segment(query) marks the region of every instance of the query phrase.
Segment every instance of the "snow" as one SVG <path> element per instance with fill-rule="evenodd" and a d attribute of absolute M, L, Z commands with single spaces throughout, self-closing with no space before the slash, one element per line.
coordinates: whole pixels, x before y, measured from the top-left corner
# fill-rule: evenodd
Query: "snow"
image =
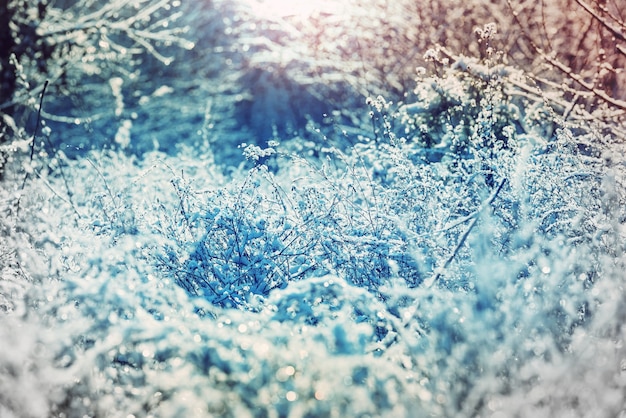
<path fill-rule="evenodd" d="M 336 9 L 287 9 L 254 16 L 252 2 L 189 3 L 186 20 L 198 34 L 195 50 L 180 52 L 167 68 L 144 59 L 139 72 L 121 71 L 100 84 L 85 82 L 83 104 L 103 117 L 75 127 L 49 120 L 45 148 L 38 143 L 33 161 L 25 134 L 2 146 L 8 156 L 0 196 L 0 416 L 32 417 L 53 416 L 239 417 L 362 416 L 617 416 L 626 409 L 624 363 L 625 166 L 621 162 L 623 146 L 609 129 L 565 121 L 556 114 L 559 103 L 542 96 L 520 70 L 506 63 L 461 56 L 419 71 L 406 95 L 384 94 L 388 84 L 368 85 L 372 98 L 365 97 L 355 63 L 315 54 L 305 16 L 327 17 L 338 35 L 318 47 L 326 52 L 351 42 L 333 17 Z M 371 1 L 348 15 L 372 18 L 385 2 Z M 46 97 L 48 112 L 64 110 L 65 98 Z M 479 34 L 495 37 L 495 27 L 487 23 Z M 388 21 L 402 19 L 390 4 Z"/>

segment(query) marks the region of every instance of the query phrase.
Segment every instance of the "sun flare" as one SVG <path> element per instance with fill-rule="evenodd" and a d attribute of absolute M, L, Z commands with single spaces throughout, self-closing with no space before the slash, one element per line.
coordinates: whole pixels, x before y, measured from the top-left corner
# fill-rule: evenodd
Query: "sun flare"
<path fill-rule="evenodd" d="M 248 0 L 244 0 L 251 8 L 255 15 L 262 17 L 281 17 L 296 16 L 305 17 L 313 14 L 317 12 L 332 13 L 338 13 L 342 2 L 338 0 Z"/>

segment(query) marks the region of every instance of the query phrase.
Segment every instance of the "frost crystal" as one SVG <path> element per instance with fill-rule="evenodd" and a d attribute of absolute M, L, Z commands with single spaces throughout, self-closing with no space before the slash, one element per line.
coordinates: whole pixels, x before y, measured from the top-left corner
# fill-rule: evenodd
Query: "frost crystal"
<path fill-rule="evenodd" d="M 254 161 L 258 161 L 263 158 L 268 157 L 272 155 L 276 152 L 274 148 L 268 147 L 270 148 L 260 148 L 259 146 L 251 144 L 247 145 L 244 145 L 243 155 L 249 160 Z"/>

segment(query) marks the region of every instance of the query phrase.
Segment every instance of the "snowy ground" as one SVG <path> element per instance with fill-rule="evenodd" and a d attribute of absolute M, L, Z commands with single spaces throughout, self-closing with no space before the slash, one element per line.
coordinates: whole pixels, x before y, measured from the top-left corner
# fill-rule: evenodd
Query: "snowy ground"
<path fill-rule="evenodd" d="M 50 145 L 39 148 L 30 162 L 28 140 L 16 141 L 0 192 L 0 316 L 0 417 L 213 417 L 456 417 L 612 417 L 626 414 L 626 370 L 624 272 L 626 152 L 619 131 L 559 119 L 559 98 L 533 89 L 522 71 L 488 60 L 456 56 L 448 62 L 435 58 L 436 75 L 420 71 L 407 96 L 376 97 L 390 86 L 365 81 L 351 66 L 322 61 L 302 38 L 308 29 L 292 17 L 299 9 L 249 20 L 241 18 L 248 6 L 214 2 L 222 17 L 215 27 L 202 26 L 206 36 L 167 68 L 147 67 L 135 79 L 120 75 L 84 94 L 79 112 L 99 112 L 100 117 L 74 127 L 48 118 Z M 208 37 L 233 20 L 242 19 L 228 37 Z M 68 102 L 50 97 L 46 113 L 59 113 Z M 336 10 L 321 10 L 330 20 Z"/>

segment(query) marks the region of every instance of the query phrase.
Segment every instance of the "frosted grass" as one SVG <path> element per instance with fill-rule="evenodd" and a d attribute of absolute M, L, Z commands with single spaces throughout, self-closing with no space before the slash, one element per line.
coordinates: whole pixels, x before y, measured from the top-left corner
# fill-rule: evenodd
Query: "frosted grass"
<path fill-rule="evenodd" d="M 431 49 L 424 57 L 432 68 L 419 70 L 401 104 L 385 98 L 385 85 L 370 86 L 373 97 L 366 101 L 352 62 L 324 61 L 334 47 L 353 38 L 335 35 L 312 62 L 307 51 L 312 45 L 302 21 L 293 25 L 294 49 L 254 34 L 246 17 L 232 27 L 259 54 L 232 74 L 242 55 L 232 49 L 219 95 L 207 85 L 186 96 L 172 78 L 160 79 L 133 103 L 124 78 L 112 78 L 102 89 L 113 90 L 112 113 L 119 112 L 108 139 L 119 144 L 109 149 L 80 150 L 75 159 L 42 151 L 30 162 L 25 138 L 3 145 L 12 149 L 0 195 L 2 241 L 0 245 L 0 415 L 9 417 L 74 416 L 226 417 L 465 416 L 619 416 L 625 410 L 624 293 L 624 148 L 607 125 L 560 119 L 564 97 L 538 90 L 524 72 L 499 61 L 497 54 L 476 58 L 456 56 L 446 49 Z M 319 97 L 339 98 L 338 92 L 351 91 L 339 112 L 298 122 L 291 100 L 302 92 L 322 94 L 298 109 L 305 113 L 319 108 Z M 251 79 L 260 90 L 279 88 L 257 99 L 251 119 L 237 113 L 235 103 Z M 305 71 L 311 62 L 326 63 L 323 78 Z M 276 19 L 266 17 L 256 28 L 267 35 Z M 261 68 L 263 63 L 278 68 L 289 61 L 280 77 Z M 226 20 L 237 7 L 219 3 Z M 388 80 L 395 86 L 407 81 L 401 74 Z M 354 16 L 375 16 L 357 7 Z M 206 31 L 220 31 L 222 19 Z M 22 189 L 25 169 L 32 174 Z M 181 125 L 167 123 L 179 114 Z M 287 52 L 272 56 L 273 47 Z"/>

